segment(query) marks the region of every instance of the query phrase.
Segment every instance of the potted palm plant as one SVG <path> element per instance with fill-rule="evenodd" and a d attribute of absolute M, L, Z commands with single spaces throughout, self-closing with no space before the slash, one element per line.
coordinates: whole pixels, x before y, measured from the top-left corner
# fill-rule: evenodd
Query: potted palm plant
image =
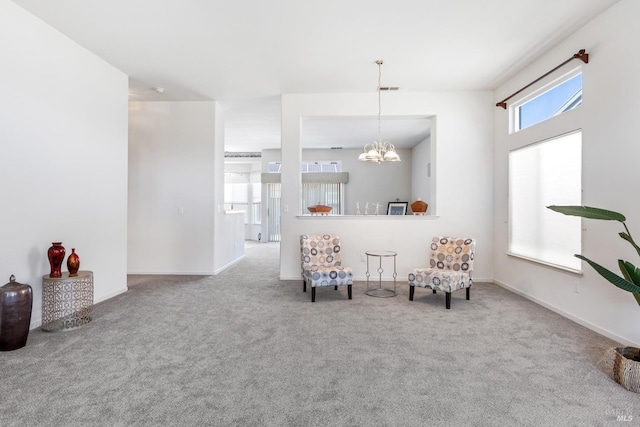
<path fill-rule="evenodd" d="M 613 379 L 628 390 L 640 393 L 640 348 L 632 347 L 616 347 L 608 350 L 604 360 L 604 367 Z M 636 268 L 632 263 L 619 259 L 618 264 L 622 277 L 584 256 L 576 253 L 576 257 L 586 262 L 599 274 L 605 279 L 619 288 L 632 293 L 632 294 L 640 306 L 640 268 Z M 640 257 L 640 248 L 633 239 L 630 232 L 625 223 L 625 216 L 617 212 L 586 206 L 547 206 L 552 210 L 566 215 L 577 216 L 590 219 L 618 221 L 623 225 L 625 231 L 619 233 L 620 237 L 631 244 Z"/>

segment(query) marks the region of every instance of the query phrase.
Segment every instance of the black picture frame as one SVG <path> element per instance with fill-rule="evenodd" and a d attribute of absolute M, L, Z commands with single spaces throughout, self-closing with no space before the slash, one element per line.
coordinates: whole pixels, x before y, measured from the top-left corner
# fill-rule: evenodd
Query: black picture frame
<path fill-rule="evenodd" d="M 406 215 L 408 208 L 408 202 L 389 202 L 388 205 L 387 215 Z"/>

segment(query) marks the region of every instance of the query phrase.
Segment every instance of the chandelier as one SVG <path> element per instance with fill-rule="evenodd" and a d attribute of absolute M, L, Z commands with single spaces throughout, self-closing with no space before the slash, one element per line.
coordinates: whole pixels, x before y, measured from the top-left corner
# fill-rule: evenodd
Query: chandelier
<path fill-rule="evenodd" d="M 398 154 L 396 153 L 394 145 L 387 141 L 383 142 L 380 135 L 381 123 L 381 66 L 384 62 L 381 60 L 377 60 L 376 63 L 379 69 L 378 72 L 378 138 L 374 142 L 365 144 L 363 151 L 358 157 L 358 161 L 379 163 L 387 161 L 393 162 L 401 160 Z"/>

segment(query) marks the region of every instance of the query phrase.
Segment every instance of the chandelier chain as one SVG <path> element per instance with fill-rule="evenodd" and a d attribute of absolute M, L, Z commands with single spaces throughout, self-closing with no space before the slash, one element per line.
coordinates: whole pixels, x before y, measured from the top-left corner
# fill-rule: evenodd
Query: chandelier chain
<path fill-rule="evenodd" d="M 378 141 L 382 143 L 381 136 L 381 66 L 383 62 L 379 59 L 377 62 L 379 68 L 378 73 Z"/>

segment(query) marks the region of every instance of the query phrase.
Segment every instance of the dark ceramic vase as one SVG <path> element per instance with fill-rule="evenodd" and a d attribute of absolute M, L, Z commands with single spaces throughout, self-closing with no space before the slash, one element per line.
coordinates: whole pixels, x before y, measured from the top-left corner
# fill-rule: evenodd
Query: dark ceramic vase
<path fill-rule="evenodd" d="M 80 264 L 80 260 L 78 256 L 75 251 L 75 248 L 72 248 L 72 253 L 68 256 L 67 261 L 67 265 L 70 277 L 74 277 L 77 276 L 77 273 L 79 269 Z"/>
<path fill-rule="evenodd" d="M 48 250 L 48 257 L 51 269 L 50 274 L 50 278 L 57 278 L 62 276 L 61 269 L 65 254 L 65 248 L 63 247 L 61 242 L 52 242 L 52 246 Z"/>
<path fill-rule="evenodd" d="M 15 281 L 15 276 L 11 275 L 9 283 L 0 288 L 0 351 L 10 351 L 25 347 L 29 331 L 32 307 L 32 288 L 28 285 L 19 283 Z"/>

